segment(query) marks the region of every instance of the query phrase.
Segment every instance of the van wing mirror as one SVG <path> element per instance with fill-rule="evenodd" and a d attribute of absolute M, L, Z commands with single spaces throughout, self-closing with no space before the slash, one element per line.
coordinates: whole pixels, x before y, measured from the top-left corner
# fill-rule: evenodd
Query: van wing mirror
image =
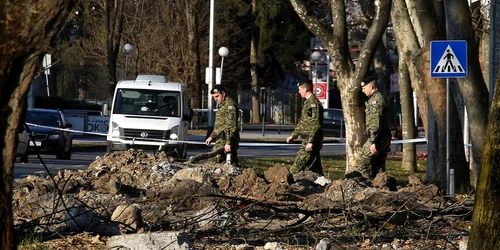
<path fill-rule="evenodd" d="M 104 116 L 109 116 L 110 114 L 110 109 L 108 104 L 107 103 L 103 103 L 105 104 L 102 104 L 101 115 Z"/>

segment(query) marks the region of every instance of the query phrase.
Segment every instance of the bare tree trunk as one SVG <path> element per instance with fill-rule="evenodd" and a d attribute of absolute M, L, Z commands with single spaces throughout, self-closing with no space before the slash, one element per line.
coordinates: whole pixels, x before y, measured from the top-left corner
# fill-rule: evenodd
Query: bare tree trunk
<path fill-rule="evenodd" d="M 407 65 L 406 64 L 407 59 L 403 57 L 405 57 L 403 53 L 401 53 L 399 61 L 399 80 L 400 96 L 402 119 L 402 123 L 403 139 L 411 139 L 415 138 L 416 132 L 416 125 L 414 121 L 414 113 L 412 97 L 412 90 L 410 84 L 410 78 Z M 412 174 L 416 172 L 416 143 L 403 143 L 403 154 L 402 165 L 403 169 L 407 170 Z"/>
<path fill-rule="evenodd" d="M 404 0 L 395 0 L 393 3 L 393 7 L 391 11 L 391 17 L 393 21 L 393 25 L 396 35 L 396 39 L 398 46 L 398 53 L 405 54 L 406 62 L 409 71 L 411 82 L 411 86 L 417 97 L 417 105 L 419 108 L 420 116 L 428 139 L 430 138 L 427 132 L 429 131 L 428 124 L 429 115 L 428 104 L 428 98 L 427 93 L 423 85 L 422 79 L 413 61 L 413 55 L 421 48 L 417 40 L 424 39 L 417 36 L 423 34 L 415 31 L 416 30 L 421 30 L 420 24 L 412 24 L 408 11 L 412 10 L 411 8 L 407 8 L 406 4 Z M 397 34 L 405 34 L 404 36 Z"/>
<path fill-rule="evenodd" d="M 467 41 L 468 53 L 468 68 L 467 77 L 458 79 L 458 84 L 463 96 L 467 110 L 470 123 L 470 136 L 472 144 L 473 170 L 476 179 L 480 170 L 480 162 L 483 150 L 488 112 L 489 104 L 487 97 L 488 92 L 481 70 L 479 60 L 478 47 L 476 42 L 467 0 L 452 0 L 454 1 L 445 0 L 445 12 L 447 17 L 448 27 L 447 31 L 449 39 L 453 40 L 458 39 L 464 39 Z"/>
<path fill-rule="evenodd" d="M 438 160 L 438 165 L 434 166 L 427 166 L 434 169 L 435 176 L 430 176 L 428 172 L 426 180 L 432 179 L 435 184 L 442 190 L 446 190 L 446 111 L 446 98 L 442 98 L 446 96 L 446 85 L 444 79 L 434 79 L 430 77 L 430 74 L 422 74 L 424 85 L 427 91 L 432 109 L 435 115 L 437 126 L 437 130 Z M 426 72 L 431 68 L 430 61 L 430 47 L 424 47 L 422 52 L 424 52 L 417 57 L 419 63 L 417 67 L 420 72 Z"/>
<path fill-rule="evenodd" d="M 359 57 L 358 66 L 355 70 L 349 51 L 345 1 L 341 0 L 332 0 L 330 4 L 333 22 L 336 28 L 332 32 L 321 23 L 316 16 L 311 15 L 302 0 L 290 0 L 295 11 L 299 17 L 312 33 L 318 37 L 328 49 L 330 54 L 333 67 L 336 71 L 343 109 L 346 122 L 346 172 L 349 172 L 353 166 L 356 155 L 366 138 L 364 131 L 364 106 L 360 95 L 361 88 L 359 84 L 370 67 L 373 62 L 375 51 L 387 26 L 388 20 L 390 16 L 391 1 L 386 0 L 380 1 L 376 6 L 375 15 L 371 21 L 370 29 L 361 50 L 362 52 Z"/>
<path fill-rule="evenodd" d="M 427 182 L 433 181 L 436 173 L 434 166 L 437 166 L 437 142 L 438 134 L 436 130 L 435 118 L 432 107 L 429 105 L 427 91 L 424 85 L 424 80 L 422 76 L 426 71 L 420 71 L 414 59 L 420 49 L 419 40 L 424 40 L 423 32 L 418 32 L 415 30 L 423 30 L 422 26 L 418 19 L 417 11 L 415 5 L 408 9 L 404 0 L 395 0 L 393 3 L 392 16 L 392 20 L 398 20 L 393 22 L 400 56 L 405 58 L 411 80 L 411 85 L 417 96 L 418 106 L 428 141 L 428 149 L 429 157 L 428 161 Z M 413 161 L 410 157 L 414 156 L 410 150 L 409 155 L 404 155 L 408 161 Z M 408 111 L 403 110 L 403 116 Z M 409 117 L 402 119 L 405 120 L 409 119 Z M 411 18 L 414 19 L 412 25 Z M 408 136 L 413 136 L 413 134 L 408 134 Z"/>
<path fill-rule="evenodd" d="M 450 114 L 450 121 L 448 125 L 450 128 L 450 159 L 448 159 L 450 163 L 450 168 L 453 168 L 455 173 L 455 187 L 456 191 L 462 193 L 466 193 L 470 192 L 471 188 L 470 183 L 470 172 L 467 163 L 465 155 L 465 149 L 463 145 L 463 134 L 462 123 L 459 117 L 456 98 L 450 92 L 450 107 L 448 111 Z M 454 87 L 454 83 L 449 85 Z M 450 91 L 453 92 L 450 86 Z"/>
<path fill-rule="evenodd" d="M 117 62 L 117 58 L 121 48 L 121 39 L 123 28 L 123 22 L 124 0 L 104 0 L 104 6 L 106 25 L 106 36 L 107 58 L 108 82 L 108 100 L 112 100 L 117 82 L 116 69 Z"/>
<path fill-rule="evenodd" d="M 498 76 L 498 72 L 500 71 L 500 41 L 499 37 L 500 31 L 500 5 L 497 1 L 493 1 L 490 9 L 490 14 L 491 20 L 488 21 L 491 26 L 489 30 L 490 30 L 491 34 L 487 34 L 492 41 L 486 46 L 493 45 L 489 48 L 491 51 L 491 59 L 489 59 L 491 64 L 489 68 L 490 70 L 489 77 L 490 75 L 489 85 L 488 83 L 489 97 L 490 101 L 491 101 L 495 87 L 496 80 Z M 490 58 L 490 55 L 485 55 L 489 58 Z"/>
<path fill-rule="evenodd" d="M 251 84 L 251 90 L 252 112 L 252 119 L 251 123 L 256 124 L 260 123 L 259 106 L 259 95 L 258 72 L 258 55 L 257 51 L 258 37 L 257 27 L 253 26 L 252 29 L 252 34 L 250 44 L 250 62 Z M 256 13 L 256 0 L 252 0 L 252 15 L 255 19 Z"/>
<path fill-rule="evenodd" d="M 0 194 L 0 249 L 16 249 L 14 238 L 12 206 L 13 165 L 16 157 L 17 137 L 18 127 L 23 118 L 26 105 L 27 95 L 31 82 L 36 70 L 42 59 L 46 49 L 50 47 L 57 34 L 61 29 L 73 7 L 74 2 L 65 0 L 39 1 L 8 1 L 0 0 L 0 44 L 8 46 L 0 46 L 0 56 L 4 59 L 0 61 L 0 115 L 2 121 L 0 125 L 0 148 L 2 155 L 0 162 L 0 181 L 1 185 Z"/>
<path fill-rule="evenodd" d="M 461 128 L 457 110 L 455 104 L 447 110 L 446 107 L 446 90 L 443 78 L 439 79 L 431 78 L 429 70 L 430 66 L 430 43 L 426 42 L 422 44 L 421 53 L 414 58 L 420 73 L 423 78 L 423 82 L 435 115 L 437 126 L 437 139 L 429 136 L 429 141 L 436 140 L 438 147 L 438 165 L 428 164 L 428 168 L 434 168 L 434 171 L 427 171 L 427 180 L 433 179 L 434 181 L 442 190 L 446 190 L 447 170 L 447 161 L 450 160 L 450 166 L 455 168 L 458 172 L 462 173 L 465 165 L 465 154 L 462 157 L 463 147 L 456 148 L 456 143 L 458 138 L 462 138 Z M 439 23 L 445 23 L 445 18 L 442 12 L 442 4 L 434 3 L 430 1 L 421 0 L 416 2 L 417 16 L 424 32 L 423 37 L 425 41 L 430 41 L 442 38 Z M 446 125 L 451 126 L 452 131 L 451 140 L 455 142 L 450 148 L 450 159 L 446 159 Z M 468 184 L 461 180 L 456 180 L 461 182 L 455 185 L 466 190 Z M 446 124 L 446 115 L 449 111 L 450 120 L 450 124 Z M 429 172 L 433 172 L 437 175 L 431 176 Z M 461 146 L 461 142 L 457 144 Z"/>
<path fill-rule="evenodd" d="M 500 182 L 497 180 L 500 175 L 500 169 L 498 166 L 498 160 L 500 156 L 500 133 L 497 132 L 500 130 L 500 123 L 497 122 L 500 120 L 500 88 L 495 88 L 495 91 L 488 123 L 480 173 L 478 177 L 478 181 L 477 190 L 475 198 L 474 211 L 472 219 L 472 227 L 469 236 L 467 249 L 500 249 L 500 241 L 497 239 L 500 234 L 500 197 L 498 194 L 500 191 Z M 497 86 L 499 83 L 497 76 Z"/>
<path fill-rule="evenodd" d="M 188 49 L 189 57 L 193 59 L 192 64 L 190 68 L 190 80 L 186 81 L 188 93 L 192 96 L 191 101 L 191 107 L 196 108 L 201 108 L 202 92 L 201 66 L 200 57 L 199 45 L 198 28 L 198 18 L 196 14 L 196 8 L 198 4 L 198 0 L 186 0 L 185 4 L 186 8 L 186 14 L 188 33 Z"/>
<path fill-rule="evenodd" d="M 438 158 L 439 148 L 438 139 L 430 140 L 428 139 L 427 150 L 428 154 L 426 175 L 424 181 L 426 183 L 432 183 L 437 175 L 436 171 L 440 170 L 434 166 L 438 166 L 439 162 L 439 156 Z M 428 104 L 428 129 L 427 134 L 428 138 L 434 138 L 438 138 L 438 131 L 435 114 L 433 110 L 432 105 Z"/>

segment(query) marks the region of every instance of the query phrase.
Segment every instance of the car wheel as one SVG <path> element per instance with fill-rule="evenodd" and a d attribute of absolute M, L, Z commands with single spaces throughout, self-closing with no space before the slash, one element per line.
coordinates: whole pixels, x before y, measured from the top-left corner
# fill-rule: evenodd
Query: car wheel
<path fill-rule="evenodd" d="M 112 143 L 108 141 L 107 144 L 107 153 L 110 153 L 114 151 L 112 145 Z"/>
<path fill-rule="evenodd" d="M 29 154 L 28 151 L 29 153 L 28 149 L 25 151 L 26 152 L 20 155 L 20 162 L 23 163 L 24 163 L 28 162 L 28 158 Z"/>
<path fill-rule="evenodd" d="M 68 160 L 70 160 L 72 155 L 72 146 L 70 146 L 68 151 L 64 152 L 63 153 L 63 159 Z"/>
<path fill-rule="evenodd" d="M 64 159 L 64 153 L 65 155 L 64 149 L 62 149 L 56 153 L 56 159 Z"/>

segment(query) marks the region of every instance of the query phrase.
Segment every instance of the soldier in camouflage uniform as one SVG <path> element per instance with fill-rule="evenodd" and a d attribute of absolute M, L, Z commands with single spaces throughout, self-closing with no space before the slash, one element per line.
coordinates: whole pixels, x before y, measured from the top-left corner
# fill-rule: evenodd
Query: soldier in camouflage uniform
<path fill-rule="evenodd" d="M 233 100 L 227 95 L 223 86 L 218 85 L 211 90 L 212 96 L 217 103 L 219 107 L 217 112 L 213 131 L 209 137 L 208 137 L 205 142 L 208 147 L 214 139 L 216 140 L 215 144 L 211 152 L 207 153 L 201 153 L 194 156 L 189 159 L 188 163 L 193 163 L 203 159 L 212 158 L 215 163 L 220 163 L 226 160 L 226 154 L 231 153 L 231 164 L 238 164 L 237 152 L 239 145 L 240 137 L 238 129 L 238 115 L 239 109 Z"/>
<path fill-rule="evenodd" d="M 301 96 L 306 99 L 303 105 L 302 111 L 302 115 L 299 122 L 291 135 L 285 141 L 289 143 L 301 136 L 302 140 L 302 144 L 293 165 L 289 171 L 293 174 L 301 171 L 310 170 L 324 176 L 320 156 L 320 151 L 322 147 L 323 133 L 321 126 L 323 122 L 323 107 L 319 100 L 313 93 L 313 86 L 311 80 L 298 84 L 298 90 Z"/>
<path fill-rule="evenodd" d="M 368 139 L 362 147 L 359 157 L 357 157 L 354 171 L 346 175 L 347 178 L 358 177 L 362 176 L 368 179 L 372 179 L 380 172 L 385 172 L 385 162 L 387 157 L 387 153 L 390 151 L 391 135 L 389 122 L 390 122 L 388 103 L 379 91 L 377 84 L 377 76 L 375 73 L 371 73 L 361 82 L 362 91 L 368 98 L 365 107 L 365 129 Z"/>

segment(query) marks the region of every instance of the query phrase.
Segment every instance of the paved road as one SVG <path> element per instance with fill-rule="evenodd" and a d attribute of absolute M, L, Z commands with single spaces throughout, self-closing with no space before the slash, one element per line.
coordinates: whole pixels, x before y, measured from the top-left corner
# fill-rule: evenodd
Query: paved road
<path fill-rule="evenodd" d="M 300 144 L 286 144 L 285 140 L 291 133 L 293 127 L 267 127 L 263 134 L 261 127 L 255 126 L 250 128 L 246 127 L 241 134 L 242 142 L 238 152 L 240 157 L 250 158 L 265 157 L 294 157 L 299 148 Z M 81 148 L 75 147 L 71 160 L 58 160 L 52 155 L 41 155 L 43 161 L 52 174 L 56 174 L 61 169 L 86 169 L 90 163 L 98 157 L 102 156 L 106 153 L 105 140 L 105 136 L 94 136 L 92 137 L 75 137 L 74 144 L 87 144 L 91 142 L 96 143 L 101 146 L 94 146 L 81 151 Z M 20 163 L 18 158 L 15 163 L 14 176 L 15 179 L 25 178 L 28 174 L 34 174 L 47 173 L 41 161 L 34 155 L 30 155 L 28 163 Z M 344 138 L 327 138 L 328 140 L 322 150 L 322 155 L 327 156 L 345 154 Z M 188 157 L 201 152 L 208 152 L 212 148 L 199 144 L 204 141 L 205 136 L 201 135 L 191 135 L 189 140 L 198 142 L 198 144 L 189 147 L 188 153 Z M 417 151 L 423 151 L 427 150 L 425 142 L 417 145 Z M 392 147 L 393 151 L 399 150 L 400 144 Z M 279 145 L 261 141 L 266 139 L 270 140 Z"/>
<path fill-rule="evenodd" d="M 83 169 L 87 169 L 90 163 L 94 161 L 96 157 L 104 155 L 104 151 L 101 152 L 97 151 L 95 152 L 73 152 L 71 160 L 64 160 L 56 159 L 54 155 L 40 155 L 42 159 L 41 161 L 36 155 L 30 155 L 27 163 L 21 163 L 18 157 L 14 165 L 14 179 L 21 179 L 26 177 L 27 175 L 32 174 L 36 175 L 41 174 L 45 174 L 47 171 L 42 163 L 43 162 L 52 175 L 56 175 L 59 170 L 68 169 L 74 170 Z"/>
<path fill-rule="evenodd" d="M 42 162 L 43 161 L 52 174 L 57 174 L 58 171 L 62 169 L 71 169 L 75 170 L 80 169 L 86 169 L 90 163 L 94 161 L 98 157 L 105 155 L 106 151 L 105 146 L 100 146 L 90 149 L 93 151 L 83 152 L 75 148 L 71 160 L 62 160 L 56 159 L 54 155 L 41 155 L 42 160 L 41 160 L 35 155 L 30 155 L 27 163 L 22 163 L 17 158 L 14 167 L 14 179 L 20 179 L 25 177 L 29 174 L 45 174 L 46 172 L 45 168 Z M 295 145 L 277 146 L 241 146 L 238 152 L 240 157 L 251 158 L 263 157 L 264 158 L 281 156 L 279 157 L 294 157 L 300 145 L 296 143 Z M 188 157 L 203 152 L 207 152 L 211 150 L 211 147 L 199 145 L 188 148 Z M 325 155 L 336 154 L 343 154 L 345 151 L 342 146 L 335 146 L 335 148 L 324 147 Z"/>
<path fill-rule="evenodd" d="M 57 160 L 54 155 L 41 155 L 43 161 L 49 170 L 51 174 L 55 175 L 59 170 L 66 169 L 71 169 L 75 170 L 82 169 L 86 169 L 90 163 L 94 161 L 98 157 L 103 156 L 106 152 L 105 146 L 94 147 L 94 151 L 82 152 L 83 151 L 74 150 L 71 160 Z M 241 146 L 238 152 L 240 157 L 245 158 L 255 158 L 288 157 L 295 157 L 300 145 L 298 144 L 292 145 L 288 144 L 281 146 Z M 14 179 L 20 179 L 25 177 L 29 174 L 43 174 L 47 173 L 40 159 L 35 155 L 30 155 L 28 163 L 21 163 L 18 158 L 14 165 Z M 330 156 L 334 155 L 345 154 L 345 145 L 327 145 L 323 146 L 322 153 L 323 156 Z M 210 151 L 211 147 L 196 145 L 198 146 L 188 148 L 188 157 L 198 153 Z M 420 152 L 426 150 L 426 144 L 418 144 L 417 148 Z M 397 147 L 393 146 L 393 151 L 395 151 Z"/>

